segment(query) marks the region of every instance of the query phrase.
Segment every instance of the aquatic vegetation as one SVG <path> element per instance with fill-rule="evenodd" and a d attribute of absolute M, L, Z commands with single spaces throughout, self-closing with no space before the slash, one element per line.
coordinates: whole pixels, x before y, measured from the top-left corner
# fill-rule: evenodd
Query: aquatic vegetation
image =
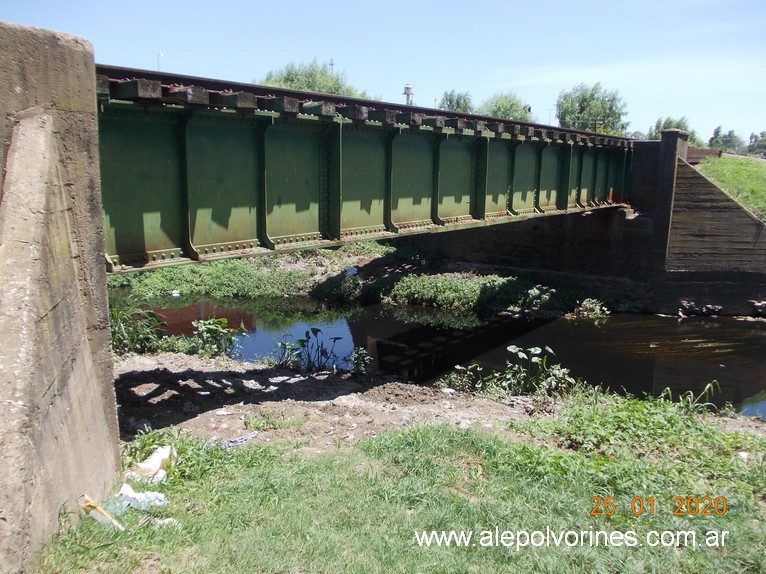
<path fill-rule="evenodd" d="M 607 319 L 610 312 L 600 300 L 595 298 L 586 298 L 581 302 L 570 312 L 566 314 L 566 318 L 570 319 L 585 318 L 600 320 Z"/>
<path fill-rule="evenodd" d="M 466 367 L 456 366 L 454 371 L 437 381 L 437 386 L 446 387 L 465 392 L 472 392 L 496 399 L 501 399 L 510 395 L 524 395 L 533 394 L 549 396 L 562 395 L 577 387 L 580 382 L 570 374 L 570 370 L 559 364 L 549 364 L 549 358 L 555 354 L 550 347 L 531 347 L 523 349 L 515 345 L 507 347 L 512 357 L 507 361 L 506 369 L 482 375 L 483 368 L 475 364 Z"/>
<path fill-rule="evenodd" d="M 227 318 L 211 316 L 206 320 L 196 320 L 191 323 L 195 328 L 193 335 L 189 337 L 173 335 L 161 338 L 157 350 L 212 357 L 226 355 L 232 357 L 237 357 L 239 347 L 236 337 L 245 332 L 244 325 L 240 324 L 239 328 L 229 328 Z"/>
<path fill-rule="evenodd" d="M 347 358 L 346 356 L 346 361 L 351 367 L 351 372 L 355 374 L 365 374 L 369 364 L 373 361 L 373 357 L 368 353 L 366 349 L 358 345 Z"/>
<path fill-rule="evenodd" d="M 291 335 L 284 335 L 281 340 L 275 340 L 276 348 L 272 356 L 266 358 L 265 362 L 276 367 L 301 372 L 331 371 L 336 372 L 344 371 L 363 375 L 373 359 L 364 347 L 355 347 L 348 356 L 341 357 L 335 352 L 336 344 L 344 338 L 339 336 L 326 338 L 321 328 L 313 327 L 305 331 L 304 336 L 293 341 Z"/>
<path fill-rule="evenodd" d="M 383 302 L 390 304 L 409 305 L 424 305 L 445 308 L 466 310 L 475 308 L 478 303 L 484 286 L 493 286 L 508 280 L 495 276 L 477 276 L 466 274 L 447 274 L 443 275 L 411 275 L 403 277 L 396 283 L 388 294 L 383 298 Z"/>
<path fill-rule="evenodd" d="M 199 320 L 191 322 L 195 329 L 191 337 L 173 335 L 164 337 L 161 332 L 165 325 L 158 315 L 149 308 L 145 301 L 135 297 L 113 299 L 110 304 L 110 325 L 112 336 L 112 350 L 116 355 L 151 353 L 160 351 L 202 355 L 208 357 L 224 355 L 234 356 L 238 350 L 236 336 L 244 332 L 243 324 L 235 329 L 229 327 L 227 318 L 211 316 L 206 320 Z"/>
<path fill-rule="evenodd" d="M 575 300 L 573 291 L 569 289 L 559 289 L 536 283 L 529 279 L 515 276 L 483 275 L 471 273 L 444 273 L 431 275 L 425 274 L 403 276 L 381 293 L 381 302 L 391 305 L 419 305 L 487 315 L 502 313 L 524 316 L 559 316 L 572 309 Z"/>
<path fill-rule="evenodd" d="M 330 370 L 335 371 L 341 370 L 343 359 L 336 354 L 335 349 L 337 342 L 343 338 L 337 336 L 326 339 L 321 329 L 314 327 L 306 330 L 304 337 L 290 341 L 287 335 L 280 341 L 276 341 L 277 348 L 275 356 L 271 362 L 278 367 L 296 370 L 300 372 L 310 372 Z"/>

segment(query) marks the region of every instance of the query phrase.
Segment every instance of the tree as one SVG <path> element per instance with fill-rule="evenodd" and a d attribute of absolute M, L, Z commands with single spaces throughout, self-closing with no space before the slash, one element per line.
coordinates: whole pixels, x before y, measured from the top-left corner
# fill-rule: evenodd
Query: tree
<path fill-rule="evenodd" d="M 342 72 L 336 72 L 326 63 L 319 64 L 316 59 L 311 62 L 298 64 L 291 63 L 280 70 L 270 71 L 259 83 L 263 85 L 315 92 L 345 96 L 367 98 L 368 94 L 364 91 L 359 91 L 347 82 Z"/>
<path fill-rule="evenodd" d="M 457 92 L 454 90 L 448 91 L 450 92 L 445 91 L 439 103 L 438 108 L 446 110 L 467 113 L 472 113 L 474 109 L 471 97 L 469 92 Z"/>
<path fill-rule="evenodd" d="M 629 123 L 623 120 L 626 113 L 626 105 L 616 90 L 610 91 L 604 89 L 599 82 L 592 86 L 580 84 L 569 91 L 562 91 L 558 98 L 556 106 L 556 115 L 560 126 L 565 128 L 585 130 L 612 135 L 624 135 L 627 131 Z"/>
<path fill-rule="evenodd" d="M 710 147 L 733 153 L 743 153 L 747 150 L 744 140 L 741 138 L 732 130 L 726 133 L 723 133 L 721 126 L 717 126 L 714 131 L 713 135 L 708 142 Z"/>
<path fill-rule="evenodd" d="M 486 100 L 478 107 L 477 112 L 482 115 L 498 118 L 509 119 L 528 122 L 536 121 L 531 112 L 531 107 L 525 103 L 513 92 L 509 92 L 499 93 Z"/>
<path fill-rule="evenodd" d="M 687 118 L 685 116 L 677 119 L 669 117 L 665 118 L 660 117 L 650 129 L 647 135 L 647 139 L 652 140 L 660 140 L 662 131 L 669 129 L 677 129 L 685 131 L 689 134 L 689 144 L 694 147 L 702 147 L 706 144 L 699 138 L 695 130 L 690 129 Z"/>
<path fill-rule="evenodd" d="M 760 134 L 751 133 L 749 140 L 748 152 L 752 154 L 759 155 L 766 153 L 766 131 L 761 131 Z"/>

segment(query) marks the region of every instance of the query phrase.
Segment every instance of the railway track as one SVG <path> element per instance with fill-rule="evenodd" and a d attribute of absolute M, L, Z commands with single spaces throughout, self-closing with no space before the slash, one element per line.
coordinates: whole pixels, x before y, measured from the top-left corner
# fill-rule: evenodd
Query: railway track
<path fill-rule="evenodd" d="M 287 115 L 307 114 L 329 119 L 339 116 L 358 122 L 377 122 L 387 125 L 408 125 L 416 128 L 427 126 L 437 131 L 445 129 L 512 135 L 600 146 L 631 148 L 633 139 L 520 121 L 388 102 L 212 79 L 96 64 L 99 97 L 114 100 L 140 101 L 148 105 L 180 105 L 194 107 L 269 111 Z"/>

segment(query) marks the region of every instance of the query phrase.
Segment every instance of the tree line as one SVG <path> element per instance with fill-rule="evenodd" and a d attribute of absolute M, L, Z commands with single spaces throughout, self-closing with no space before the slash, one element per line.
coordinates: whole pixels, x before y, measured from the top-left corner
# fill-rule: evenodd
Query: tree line
<path fill-rule="evenodd" d="M 748 144 L 732 130 L 725 133 L 720 125 L 706 142 L 689 125 L 687 118 L 660 117 L 646 132 L 628 132 L 629 122 L 625 120 L 627 113 L 627 105 L 617 91 L 605 89 L 599 82 L 593 85 L 580 84 L 559 94 L 556 104 L 556 117 L 560 127 L 639 139 L 659 140 L 663 130 L 676 128 L 688 132 L 690 145 L 697 147 L 709 147 L 733 153 L 762 155 L 766 153 L 766 131 L 751 133 Z M 290 64 L 280 70 L 270 71 L 262 80 L 255 82 L 264 85 L 361 98 L 372 98 L 367 92 L 358 90 L 349 83 L 342 72 L 334 71 L 332 64 L 313 62 L 305 64 Z M 500 92 L 475 106 L 469 92 L 459 92 L 453 89 L 443 93 L 437 107 L 446 110 L 527 122 L 537 122 L 530 105 L 512 91 Z"/>

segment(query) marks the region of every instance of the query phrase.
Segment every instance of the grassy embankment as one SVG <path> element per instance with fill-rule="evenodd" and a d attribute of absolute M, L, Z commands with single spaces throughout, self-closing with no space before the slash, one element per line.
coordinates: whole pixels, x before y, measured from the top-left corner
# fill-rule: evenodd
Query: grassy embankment
<path fill-rule="evenodd" d="M 699 164 L 698 168 L 701 173 L 713 181 L 735 199 L 749 209 L 761 219 L 766 221 L 766 162 L 751 158 L 726 156 L 719 158 L 709 158 Z"/>
<path fill-rule="evenodd" d="M 315 457 L 296 454 L 292 445 L 242 446 L 228 450 L 161 431 L 140 436 L 124 450 L 126 466 L 148 454 L 154 446 L 172 441 L 179 455 L 166 483 L 153 487 L 166 493 L 171 504 L 150 511 L 151 517 L 179 519 L 182 529 L 141 527 L 142 512 L 130 510 L 120 518 L 128 530 L 120 534 L 88 518 L 59 535 L 45 553 L 39 572 L 160 572 L 165 574 L 255 572 L 533 572 L 646 572 L 695 573 L 766 572 L 766 439 L 727 433 L 701 419 L 692 401 L 638 400 L 603 394 L 597 390 L 577 389 L 559 401 L 560 417 L 513 423 L 500 435 L 481 430 L 426 425 L 389 433 Z M 415 533 L 435 531 L 474 531 L 470 547 L 419 546 Z M 571 531 L 566 544 L 517 547 L 516 531 Z M 493 539 L 496 528 L 514 533 L 503 538 L 507 547 Z M 659 545 L 650 531 L 669 532 Z M 607 545 L 598 531 L 606 532 L 613 544 Z M 532 535 L 538 544 L 543 534 Z"/>

